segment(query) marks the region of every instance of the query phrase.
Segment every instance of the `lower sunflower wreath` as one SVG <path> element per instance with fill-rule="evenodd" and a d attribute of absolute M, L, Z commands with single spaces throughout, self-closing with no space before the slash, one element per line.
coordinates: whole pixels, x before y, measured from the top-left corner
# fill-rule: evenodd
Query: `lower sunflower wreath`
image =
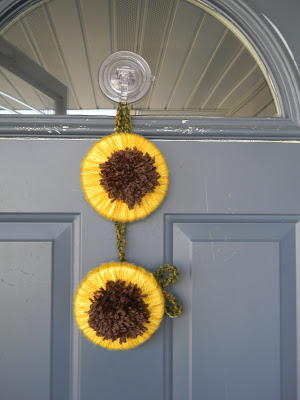
<path fill-rule="evenodd" d="M 163 290 L 164 282 L 173 283 L 177 278 L 177 271 L 175 267 L 168 265 L 174 269 L 174 279 L 170 280 L 169 275 L 162 280 L 158 279 L 163 265 L 154 275 L 141 267 L 125 262 L 108 262 L 90 271 L 82 281 L 75 296 L 74 302 L 75 318 L 79 327 L 87 338 L 94 343 L 103 347 L 114 350 L 125 350 L 138 346 L 150 338 L 158 328 L 165 312 L 169 311 L 169 316 L 174 317 L 177 312 L 181 313 L 181 308 L 172 295 Z"/>

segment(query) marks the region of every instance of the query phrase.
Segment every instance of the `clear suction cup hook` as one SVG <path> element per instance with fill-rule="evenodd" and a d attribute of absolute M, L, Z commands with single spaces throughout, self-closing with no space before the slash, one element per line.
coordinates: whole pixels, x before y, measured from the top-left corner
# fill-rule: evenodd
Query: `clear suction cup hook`
<path fill-rule="evenodd" d="M 99 71 L 99 84 L 102 91 L 108 98 L 116 102 L 125 102 L 132 103 L 142 99 L 149 89 L 154 77 L 152 77 L 150 68 L 147 62 L 139 55 L 135 53 L 126 51 L 122 51 L 111 54 L 102 64 Z"/>

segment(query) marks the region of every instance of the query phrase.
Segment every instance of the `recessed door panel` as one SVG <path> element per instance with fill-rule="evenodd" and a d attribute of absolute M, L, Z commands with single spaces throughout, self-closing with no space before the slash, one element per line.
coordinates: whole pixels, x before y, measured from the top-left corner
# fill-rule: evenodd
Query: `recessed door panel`
<path fill-rule="evenodd" d="M 173 399 L 207 399 L 218 400 L 226 397 L 233 400 L 246 399 L 296 399 L 296 357 L 297 351 L 296 328 L 297 321 L 296 314 L 297 299 L 296 292 L 297 260 L 297 250 L 296 243 L 299 217 L 268 216 L 184 215 L 166 215 L 167 255 L 174 263 L 182 266 L 182 276 L 177 288 L 177 294 L 184 299 L 185 315 L 174 323 L 172 336 L 173 344 L 171 349 L 173 364 Z"/>

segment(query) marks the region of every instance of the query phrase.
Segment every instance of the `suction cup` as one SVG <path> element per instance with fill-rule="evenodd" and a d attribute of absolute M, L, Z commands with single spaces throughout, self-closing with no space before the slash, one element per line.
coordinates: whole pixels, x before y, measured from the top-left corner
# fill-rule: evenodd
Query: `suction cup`
<path fill-rule="evenodd" d="M 99 84 L 101 89 L 105 96 L 115 102 L 119 102 L 119 101 L 131 103 L 136 102 L 144 97 L 149 89 L 153 79 L 149 65 L 141 56 L 135 53 L 126 51 L 122 51 L 111 54 L 102 64 L 99 71 Z"/>

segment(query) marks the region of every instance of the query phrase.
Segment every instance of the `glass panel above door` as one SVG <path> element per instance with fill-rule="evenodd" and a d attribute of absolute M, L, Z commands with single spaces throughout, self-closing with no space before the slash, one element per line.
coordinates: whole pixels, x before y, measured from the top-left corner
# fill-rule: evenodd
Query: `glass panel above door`
<path fill-rule="evenodd" d="M 39 2 L 27 9 L 0 31 L 0 114 L 26 115 L 30 114 L 43 115 L 65 114 L 70 115 L 115 115 L 115 104 L 102 93 L 99 86 L 99 69 L 104 60 L 111 54 L 118 51 L 130 51 L 141 55 L 149 64 L 154 80 L 146 96 L 132 106 L 132 113 L 136 115 L 198 117 L 269 117 L 280 116 L 268 78 L 244 43 L 227 27 L 205 9 L 195 0 L 50 0 Z"/>

